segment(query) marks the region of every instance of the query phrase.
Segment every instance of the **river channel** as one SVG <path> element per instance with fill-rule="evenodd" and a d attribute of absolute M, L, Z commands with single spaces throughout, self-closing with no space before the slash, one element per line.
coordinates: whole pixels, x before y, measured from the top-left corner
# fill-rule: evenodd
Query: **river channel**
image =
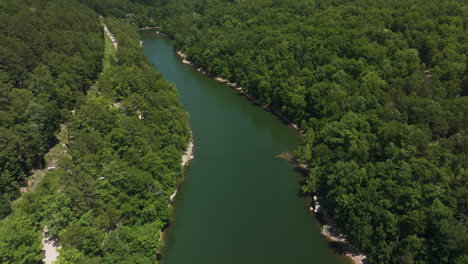
<path fill-rule="evenodd" d="M 301 177 L 287 161 L 274 157 L 285 152 L 291 153 L 298 145 L 298 135 L 294 129 L 284 124 L 270 113 L 256 106 L 227 86 L 219 83 L 194 70 L 191 66 L 182 63 L 182 59 L 178 57 L 170 40 L 151 31 L 146 31 L 141 33 L 146 55 L 167 80 L 175 84 L 179 92 L 181 100 L 190 116 L 189 120 L 195 141 L 194 158 L 185 173 L 185 179 L 175 199 L 175 221 L 166 233 L 166 245 L 162 259 L 165 264 L 288 264 L 305 263 L 329 264 L 348 263 L 343 257 L 335 253 L 320 234 L 320 226 L 304 201 L 299 195 Z"/>

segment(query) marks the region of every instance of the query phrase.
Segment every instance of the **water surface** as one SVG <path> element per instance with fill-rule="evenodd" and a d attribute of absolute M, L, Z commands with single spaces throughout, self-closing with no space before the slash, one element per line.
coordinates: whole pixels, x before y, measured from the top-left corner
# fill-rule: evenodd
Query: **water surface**
<path fill-rule="evenodd" d="M 289 163 L 274 157 L 281 153 L 294 151 L 298 144 L 298 137 L 296 132 L 269 113 L 256 106 L 225 85 L 220 84 L 196 71 L 190 66 L 183 64 L 175 52 L 170 40 L 149 31 L 141 33 L 146 55 L 165 78 L 176 85 L 186 110 L 190 115 L 190 123 L 195 141 L 194 159 L 186 172 L 185 181 L 176 197 L 175 206 L 175 222 L 171 227 L 167 235 L 163 259 L 165 264 L 287 264 L 304 263 L 331 264 L 346 263 L 343 259 L 332 251 L 320 234 L 320 227 L 302 199 L 298 196 L 300 177 Z"/>

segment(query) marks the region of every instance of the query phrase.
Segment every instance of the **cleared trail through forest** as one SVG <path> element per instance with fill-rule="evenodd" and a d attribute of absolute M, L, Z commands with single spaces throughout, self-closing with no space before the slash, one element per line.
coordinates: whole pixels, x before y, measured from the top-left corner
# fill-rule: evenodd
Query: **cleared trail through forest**
<path fill-rule="evenodd" d="M 61 129 L 57 137 L 59 141 L 45 156 L 46 161 L 50 160 L 46 168 L 42 170 L 36 170 L 28 181 L 28 186 L 22 188 L 22 192 L 29 192 L 34 190 L 42 180 L 45 175 L 47 170 L 55 170 L 58 165 L 57 162 L 61 155 L 70 158 L 72 157 L 67 153 L 68 149 L 67 145 L 68 137 L 68 129 L 66 124 L 61 124 Z M 57 244 L 57 240 L 53 238 L 48 235 L 48 229 L 46 226 L 42 234 L 42 250 L 44 251 L 45 257 L 42 262 L 46 264 L 51 264 L 57 260 L 59 256 L 59 252 L 58 251 L 61 247 Z M 117 39 L 115 37 L 110 31 L 107 26 L 103 22 L 103 18 L 101 15 L 99 18 L 104 30 L 108 36 L 111 40 L 114 48 L 117 49 L 118 45 Z M 24 191 L 23 188 L 27 188 Z M 74 111 L 71 112 L 74 114 Z"/>
<path fill-rule="evenodd" d="M 111 40 L 114 47 L 116 50 L 118 47 L 118 42 L 116 38 L 109 29 L 105 23 L 105 18 L 101 15 L 99 15 L 99 20 L 104 29 L 104 30 L 107 35 Z"/>
<path fill-rule="evenodd" d="M 104 30 L 108 36 L 111 40 L 115 49 L 117 49 L 118 45 L 117 39 L 115 37 L 104 23 Z"/>

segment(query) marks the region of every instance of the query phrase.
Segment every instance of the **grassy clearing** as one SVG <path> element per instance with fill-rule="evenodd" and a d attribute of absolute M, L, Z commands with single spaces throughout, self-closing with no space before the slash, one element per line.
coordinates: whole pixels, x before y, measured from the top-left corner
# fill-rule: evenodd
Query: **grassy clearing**
<path fill-rule="evenodd" d="M 105 49 L 103 61 L 103 71 L 104 71 L 110 67 L 112 58 L 115 57 L 116 53 L 116 50 L 113 45 L 111 40 L 107 34 L 104 34 L 105 40 Z"/>
<path fill-rule="evenodd" d="M 69 154 L 67 153 L 68 147 L 67 148 L 68 140 L 68 130 L 67 125 L 63 124 L 61 124 L 59 134 L 58 132 L 56 136 L 59 141 L 45 156 L 46 164 L 49 165 L 52 160 L 57 160 L 59 161 L 64 158 L 70 158 Z"/>

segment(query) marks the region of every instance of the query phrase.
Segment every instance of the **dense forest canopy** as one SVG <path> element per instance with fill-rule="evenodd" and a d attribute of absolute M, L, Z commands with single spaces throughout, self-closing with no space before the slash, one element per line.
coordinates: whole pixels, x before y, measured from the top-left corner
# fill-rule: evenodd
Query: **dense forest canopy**
<path fill-rule="evenodd" d="M 61 122 L 83 97 L 86 90 L 94 81 L 101 67 L 102 55 L 102 29 L 96 21 L 94 12 L 84 6 L 76 4 L 72 7 L 65 1 L 2 1 L 0 3 L 0 83 L 0 174 L 0 218 L 9 213 L 9 201 L 17 198 L 19 194 L 19 186 L 23 184 L 32 169 L 44 167 L 43 156 L 51 145 Z"/>
<path fill-rule="evenodd" d="M 175 87 L 164 81 L 144 56 L 134 29 L 117 20 L 106 19 L 106 23 L 119 42 L 115 63 L 101 75 L 96 86 L 97 94 L 89 94 L 88 99 L 78 110 L 72 122 L 72 128 L 74 139 L 71 150 L 75 170 L 72 175 L 63 178 L 65 188 L 72 200 L 70 207 L 74 214 L 59 232 L 59 239 L 64 247 L 63 251 L 74 256 L 61 255 L 59 259 L 65 263 L 79 261 L 83 263 L 156 263 L 156 253 L 161 247 L 160 231 L 170 220 L 172 207 L 168 207 L 168 198 L 181 180 L 182 172 L 180 162 L 181 153 L 186 147 L 189 137 L 186 114 L 182 110 Z M 83 218 L 87 219 L 86 225 L 82 223 Z"/>
<path fill-rule="evenodd" d="M 157 251 L 162 247 L 161 231 L 170 221 L 172 207 L 168 207 L 168 198 L 181 180 L 182 172 L 180 159 L 190 137 L 186 115 L 179 101 L 175 87 L 164 80 L 144 56 L 135 28 L 117 19 L 107 18 L 105 22 L 120 43 L 117 50 L 111 45 L 99 23 L 98 13 L 79 1 L 52 0 L 44 1 L 0 1 L 0 22 L 6 26 L 1 28 L 0 49 L 1 134 L 0 171 L 0 217 L 0 259 L 1 263 L 40 263 L 45 254 L 41 251 L 41 234 L 43 229 L 62 246 L 58 263 L 157 263 Z M 47 172 L 39 187 L 33 192 L 25 193 L 11 206 L 10 200 L 20 197 L 19 188 L 33 169 L 42 168 L 44 164 L 44 155 L 55 142 L 60 123 L 66 128 L 65 153 L 58 158 L 56 170 Z M 103 58 L 107 66 L 103 73 Z"/>
<path fill-rule="evenodd" d="M 108 68 L 101 76 L 104 38 L 96 13 L 125 19 L 135 27 L 158 25 L 193 62 L 214 74 L 236 82 L 267 105 L 280 110 L 292 121 L 304 129 L 303 144 L 297 151 L 298 159 L 311 169 L 302 191 L 323 196 L 326 208 L 374 263 L 468 263 L 467 189 L 468 119 L 467 28 L 468 8 L 466 1 L 400 0 L 389 1 L 241 0 L 76 0 L 10 1 L 0 0 L 0 145 L 0 217 L 6 217 L 0 224 L 0 260 L 5 263 L 36 263 L 43 257 L 40 248 L 41 232 L 46 225 L 63 247 L 58 263 L 154 263 L 161 244 L 159 230 L 169 222 L 171 209 L 167 207 L 167 198 L 181 177 L 180 154 L 189 138 L 185 115 L 178 101 L 177 92 L 150 65 L 138 45 L 138 37 L 128 24 L 112 19 L 105 20 L 119 40 L 119 48 Z M 60 159 L 58 170 L 48 173 L 36 192 L 24 195 L 11 214 L 10 201 L 19 197 L 19 189 L 32 169 L 44 166 L 43 155 L 52 144 L 61 122 L 70 127 L 69 158 Z"/>
<path fill-rule="evenodd" d="M 374 1 L 252 0 L 171 0 L 165 1 L 133 1 L 133 5 L 146 4 L 151 6 L 136 20 L 153 19 L 160 29 L 174 38 L 177 47 L 189 56 L 189 60 L 215 74 L 241 84 L 244 89 L 259 98 L 263 103 L 280 110 L 292 121 L 305 130 L 302 146 L 298 150 L 298 159 L 309 166 L 310 174 L 303 188 L 305 192 L 315 192 L 325 198 L 325 206 L 351 237 L 354 243 L 366 252 L 373 263 L 468 263 L 468 237 L 467 216 L 468 204 L 467 167 L 468 137 L 466 133 L 468 122 L 467 26 L 468 6 L 466 1 L 399 0 L 393 1 Z"/>

